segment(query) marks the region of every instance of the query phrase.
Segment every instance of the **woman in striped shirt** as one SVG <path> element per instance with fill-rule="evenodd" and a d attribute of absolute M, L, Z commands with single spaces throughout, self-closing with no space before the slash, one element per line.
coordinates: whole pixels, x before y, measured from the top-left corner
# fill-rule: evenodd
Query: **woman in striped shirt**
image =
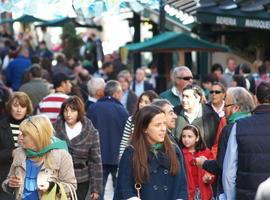
<path fill-rule="evenodd" d="M 125 149 L 129 144 L 129 143 L 131 136 L 132 133 L 134 129 L 134 120 L 139 110 L 144 107 L 151 104 L 155 98 L 156 99 L 160 97 L 152 90 L 148 90 L 148 91 L 143 92 L 138 99 L 136 107 L 136 110 L 133 116 L 130 116 L 126 122 L 124 129 L 124 130 L 120 145 L 119 157 L 119 161 Z"/>
<path fill-rule="evenodd" d="M 32 103 L 30 99 L 26 93 L 22 92 L 14 92 L 11 97 L 7 104 L 7 112 L 4 118 L 0 122 L 0 183 L 2 183 L 6 177 L 9 171 L 12 161 L 12 155 L 15 148 L 19 146 L 18 142 L 19 128 L 20 123 L 28 116 L 32 114 L 33 110 Z M 0 199 L 8 200 L 12 198 L 2 191 L 2 188 L 0 188 Z"/>

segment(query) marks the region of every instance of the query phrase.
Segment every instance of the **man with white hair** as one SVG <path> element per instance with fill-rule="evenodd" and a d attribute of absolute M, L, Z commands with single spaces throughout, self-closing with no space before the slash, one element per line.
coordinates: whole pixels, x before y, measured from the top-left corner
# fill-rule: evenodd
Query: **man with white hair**
<path fill-rule="evenodd" d="M 105 82 L 103 78 L 96 77 L 92 77 L 88 82 L 87 84 L 88 94 L 89 92 L 88 99 L 85 106 L 86 106 L 86 110 L 87 110 L 89 106 L 93 103 L 94 103 L 99 99 L 105 96 L 104 95 Z"/>
<path fill-rule="evenodd" d="M 180 66 L 175 68 L 174 68 L 172 72 L 171 78 L 173 86 L 169 89 L 161 93 L 160 96 L 161 98 L 169 100 L 173 106 L 176 106 L 181 104 L 182 98 L 182 94 L 183 90 L 188 84 L 192 84 L 193 80 L 193 76 L 192 73 L 188 67 L 184 66 Z"/>

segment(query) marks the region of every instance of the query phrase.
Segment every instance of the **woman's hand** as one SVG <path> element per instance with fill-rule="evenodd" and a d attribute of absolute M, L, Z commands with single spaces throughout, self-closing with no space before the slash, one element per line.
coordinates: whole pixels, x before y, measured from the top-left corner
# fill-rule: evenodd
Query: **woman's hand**
<path fill-rule="evenodd" d="M 10 176 L 8 183 L 9 187 L 15 188 L 19 188 L 22 184 L 22 178 L 21 177 L 13 176 L 11 178 Z"/>
<path fill-rule="evenodd" d="M 99 198 L 99 194 L 95 192 L 94 192 L 92 193 L 91 194 L 91 200 L 97 200 Z"/>
<path fill-rule="evenodd" d="M 47 181 L 44 182 L 38 185 L 38 189 L 44 193 L 45 191 L 46 193 L 49 187 L 49 182 Z"/>
<path fill-rule="evenodd" d="M 207 184 L 211 182 L 213 178 L 213 175 L 207 174 L 205 174 L 202 179 L 203 179 L 203 182 Z"/>

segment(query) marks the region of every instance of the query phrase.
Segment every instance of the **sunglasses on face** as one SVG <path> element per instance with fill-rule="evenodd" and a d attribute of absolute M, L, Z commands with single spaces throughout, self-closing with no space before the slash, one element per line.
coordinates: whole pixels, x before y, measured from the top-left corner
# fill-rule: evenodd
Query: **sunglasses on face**
<path fill-rule="evenodd" d="M 212 90 L 211 89 L 210 94 L 215 94 L 213 93 L 218 94 L 224 93 L 222 92 L 224 91 L 216 90 Z"/>
<path fill-rule="evenodd" d="M 188 81 L 193 79 L 193 77 L 176 77 L 177 79 L 182 80 Z"/>

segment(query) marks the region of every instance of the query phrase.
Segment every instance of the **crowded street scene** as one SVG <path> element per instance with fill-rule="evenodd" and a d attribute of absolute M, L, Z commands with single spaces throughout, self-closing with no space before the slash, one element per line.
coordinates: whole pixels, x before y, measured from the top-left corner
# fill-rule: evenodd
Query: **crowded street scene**
<path fill-rule="evenodd" d="M 0 200 L 270 200 L 270 0 L 0 0 Z"/>

